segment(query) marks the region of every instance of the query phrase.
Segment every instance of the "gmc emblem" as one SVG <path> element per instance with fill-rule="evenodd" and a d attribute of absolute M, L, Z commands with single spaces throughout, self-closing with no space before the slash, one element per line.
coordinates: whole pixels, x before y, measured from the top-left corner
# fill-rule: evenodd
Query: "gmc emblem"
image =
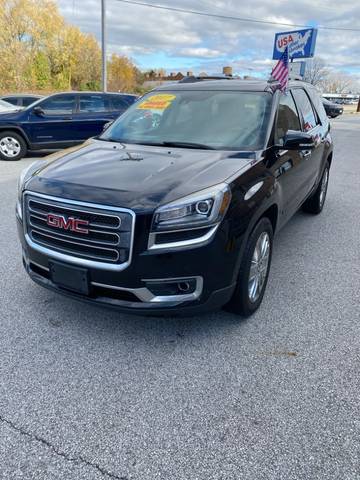
<path fill-rule="evenodd" d="M 63 215 L 47 214 L 47 225 L 52 227 L 66 230 L 70 230 L 70 231 L 84 234 L 88 234 L 89 230 L 86 228 L 81 228 L 84 226 L 88 226 L 90 221 L 85 220 L 77 219 L 73 217 L 69 217 L 65 218 Z"/>

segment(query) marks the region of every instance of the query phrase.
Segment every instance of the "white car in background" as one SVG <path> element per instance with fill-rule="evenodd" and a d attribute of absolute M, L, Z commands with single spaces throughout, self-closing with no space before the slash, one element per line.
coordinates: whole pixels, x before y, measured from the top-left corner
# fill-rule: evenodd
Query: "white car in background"
<path fill-rule="evenodd" d="M 7 113 L 13 111 L 21 110 L 23 107 L 16 106 L 9 103 L 5 101 L 0 99 L 0 113 Z"/>

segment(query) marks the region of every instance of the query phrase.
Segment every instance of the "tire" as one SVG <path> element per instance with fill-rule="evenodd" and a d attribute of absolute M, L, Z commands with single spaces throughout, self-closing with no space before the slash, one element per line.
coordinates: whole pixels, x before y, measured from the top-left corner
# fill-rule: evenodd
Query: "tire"
<path fill-rule="evenodd" d="M 21 135 L 12 131 L 5 131 L 0 133 L 0 159 L 8 161 L 15 161 L 19 160 L 25 156 L 27 152 L 27 146 L 25 141 Z"/>
<path fill-rule="evenodd" d="M 252 315 L 259 307 L 262 301 L 266 288 L 271 262 L 273 242 L 273 230 L 271 222 L 267 217 L 262 217 L 254 228 L 248 239 L 244 252 L 234 293 L 230 301 L 225 307 L 226 310 L 244 317 Z M 267 253 L 260 263 L 255 264 L 257 254 L 261 249 L 262 245 Z M 255 275 L 258 279 L 258 289 L 255 288 Z M 250 280 L 250 276 L 253 276 L 254 280 Z"/>
<path fill-rule="evenodd" d="M 325 203 L 328 185 L 329 177 L 330 164 L 327 162 L 322 176 L 318 186 L 314 193 L 306 200 L 302 207 L 303 211 L 313 214 L 319 214 L 323 209 Z"/>

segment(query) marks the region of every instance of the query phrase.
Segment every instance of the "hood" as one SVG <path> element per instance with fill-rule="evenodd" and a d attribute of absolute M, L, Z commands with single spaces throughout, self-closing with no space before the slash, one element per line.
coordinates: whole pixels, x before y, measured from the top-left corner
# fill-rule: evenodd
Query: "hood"
<path fill-rule="evenodd" d="M 75 147 L 49 156 L 45 166 L 38 170 L 26 185 L 26 189 L 58 197 L 130 208 L 138 212 L 153 210 L 160 205 L 224 181 L 242 169 L 247 169 L 255 160 L 255 152 L 231 152 L 177 148 L 170 148 L 134 145 L 126 145 L 92 139 L 79 147 Z"/>
<path fill-rule="evenodd" d="M 8 109 L 0 106 L 0 119 L 2 120 L 9 119 L 7 120 L 15 119 L 17 118 L 19 113 L 24 109 L 20 107 L 8 108 L 10 109 Z"/>

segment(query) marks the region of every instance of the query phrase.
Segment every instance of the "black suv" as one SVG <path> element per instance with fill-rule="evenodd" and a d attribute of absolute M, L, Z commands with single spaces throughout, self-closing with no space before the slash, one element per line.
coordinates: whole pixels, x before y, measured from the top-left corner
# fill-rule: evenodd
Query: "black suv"
<path fill-rule="evenodd" d="M 68 92 L 53 95 L 40 99 L 26 108 L 18 107 L 18 109 L 0 114 L 0 160 L 18 160 L 25 156 L 28 150 L 55 149 L 67 147 L 79 144 L 91 137 L 101 133 L 105 124 L 114 120 L 126 110 L 137 99 L 137 95 L 112 93 L 86 92 Z"/>
<path fill-rule="evenodd" d="M 343 107 L 324 98 L 322 100 L 327 116 L 331 118 L 335 118 L 342 114 L 343 112 Z"/>
<path fill-rule="evenodd" d="M 101 135 L 74 149 L 56 154 L 29 167 L 20 177 L 17 220 L 25 268 L 35 282 L 65 295 L 137 313 L 194 313 L 226 305 L 229 310 L 247 316 L 254 312 L 262 301 L 269 273 L 274 235 L 300 207 L 313 214 L 319 214 L 324 206 L 333 151 L 329 123 L 320 98 L 311 86 L 298 82 L 291 83 L 286 94 L 281 93 L 278 83 L 235 80 L 198 81 L 161 87 L 146 95 L 130 108 Z"/>

